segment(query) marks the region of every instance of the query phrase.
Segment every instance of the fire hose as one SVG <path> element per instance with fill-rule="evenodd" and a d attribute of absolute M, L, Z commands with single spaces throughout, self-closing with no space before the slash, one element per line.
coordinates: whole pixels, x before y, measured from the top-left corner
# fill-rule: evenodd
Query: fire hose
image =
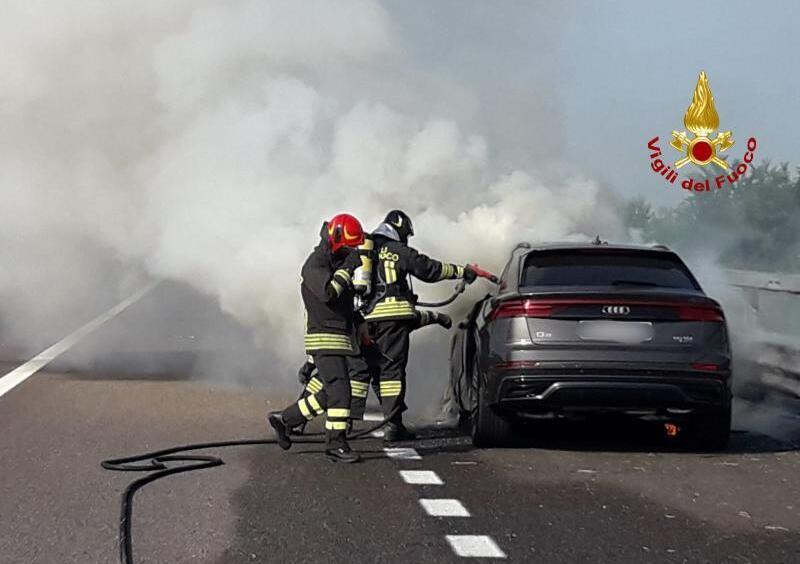
<path fill-rule="evenodd" d="M 225 461 L 221 457 L 206 455 L 192 455 L 180 454 L 191 451 L 240 446 L 269 445 L 277 444 L 277 439 L 245 439 L 239 440 L 188 444 L 130 456 L 105 460 L 100 463 L 105 470 L 128 472 L 148 472 L 149 474 L 130 483 L 123 492 L 121 499 L 121 508 L 118 538 L 119 546 L 119 563 L 124 564 L 134 564 L 132 533 L 133 502 L 136 492 L 146 485 L 167 476 L 224 465 Z M 348 435 L 349 440 L 361 439 L 387 424 L 399 410 L 399 406 L 383 420 L 366 429 Z M 301 444 L 322 444 L 326 441 L 320 434 L 294 437 L 291 442 Z M 168 466 L 167 463 L 188 463 L 178 466 Z"/>
<path fill-rule="evenodd" d="M 452 294 L 445 300 L 437 302 L 417 302 L 416 305 L 422 307 L 428 307 L 432 308 L 443 307 L 450 304 L 457 299 L 458 296 L 465 291 L 467 284 L 466 280 L 462 278 L 456 285 Z M 486 279 L 495 284 L 499 283 L 499 278 L 490 272 L 483 269 L 474 264 L 469 264 L 469 268 L 475 272 L 478 277 Z"/>

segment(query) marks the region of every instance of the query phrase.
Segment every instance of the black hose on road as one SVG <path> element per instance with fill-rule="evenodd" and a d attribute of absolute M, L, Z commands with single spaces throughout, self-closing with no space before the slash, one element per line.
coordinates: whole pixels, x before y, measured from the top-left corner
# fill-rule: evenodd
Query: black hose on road
<path fill-rule="evenodd" d="M 134 564 L 132 533 L 133 499 L 138 490 L 150 483 L 167 476 L 224 465 L 224 460 L 219 457 L 206 455 L 185 455 L 180 453 L 217 448 L 277 444 L 276 439 L 245 439 L 239 440 L 188 444 L 145 453 L 102 461 L 101 466 L 107 470 L 127 472 L 153 472 L 128 484 L 122 495 L 119 532 L 119 560 L 121 564 Z M 401 409 L 397 407 L 390 415 L 373 426 L 349 435 L 348 440 L 358 440 L 386 425 L 389 421 Z M 292 443 L 305 444 L 322 444 L 326 442 L 323 436 L 300 435 L 292 438 Z M 183 462 L 188 464 L 171 467 L 166 465 L 171 462 Z"/>

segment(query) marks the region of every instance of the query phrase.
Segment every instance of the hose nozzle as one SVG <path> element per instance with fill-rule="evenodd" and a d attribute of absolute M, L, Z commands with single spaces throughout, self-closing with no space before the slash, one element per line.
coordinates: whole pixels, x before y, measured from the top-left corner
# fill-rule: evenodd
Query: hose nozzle
<path fill-rule="evenodd" d="M 480 277 L 486 279 L 495 284 L 499 284 L 499 278 L 495 275 L 488 271 L 481 268 L 476 264 L 469 264 L 469 267 Z"/>

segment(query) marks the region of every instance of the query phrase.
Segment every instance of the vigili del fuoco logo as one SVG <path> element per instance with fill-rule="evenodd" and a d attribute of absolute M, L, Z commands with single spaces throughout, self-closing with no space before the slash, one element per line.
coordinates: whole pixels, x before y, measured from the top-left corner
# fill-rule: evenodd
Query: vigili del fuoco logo
<path fill-rule="evenodd" d="M 673 131 L 670 146 L 681 154 L 680 158 L 669 164 L 659 145 L 659 136 L 655 137 L 648 142 L 652 170 L 671 184 L 675 184 L 679 177 L 678 170 L 690 163 L 701 167 L 712 166 L 719 174 L 713 178 L 714 187 L 719 190 L 726 184 L 734 185 L 746 173 L 754 158 L 754 153 L 757 145 L 754 136 L 747 139 L 746 151 L 742 160 L 734 170 L 722 157 L 735 143 L 732 130 L 720 131 L 712 138 L 714 132 L 718 130 L 720 120 L 716 109 L 706 73 L 701 70 L 691 103 L 684 116 L 684 125 L 690 134 L 685 131 Z M 680 183 L 683 189 L 697 192 L 712 191 L 708 175 L 698 181 L 687 175 Z"/>

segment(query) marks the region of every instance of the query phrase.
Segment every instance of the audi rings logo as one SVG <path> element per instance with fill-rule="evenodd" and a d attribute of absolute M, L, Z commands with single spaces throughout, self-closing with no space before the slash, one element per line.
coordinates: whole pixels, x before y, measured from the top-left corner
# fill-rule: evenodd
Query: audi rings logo
<path fill-rule="evenodd" d="M 602 313 L 608 315 L 628 315 L 630 312 L 630 306 L 606 305 L 602 309 Z"/>

